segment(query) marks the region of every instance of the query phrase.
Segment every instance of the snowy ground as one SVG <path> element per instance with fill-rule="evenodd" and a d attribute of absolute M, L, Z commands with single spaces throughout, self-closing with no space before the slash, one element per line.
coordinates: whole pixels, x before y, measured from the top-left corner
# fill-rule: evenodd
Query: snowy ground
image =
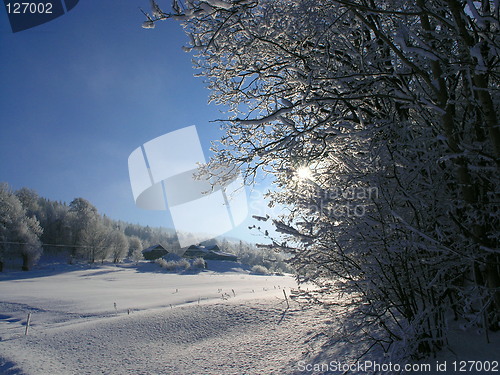
<path fill-rule="evenodd" d="M 80 266 L 55 266 L 28 273 L 8 273 L 0 276 L 0 375 L 133 374 L 155 375 L 166 374 L 342 374 L 327 365 L 333 361 L 350 362 L 362 353 L 364 345 L 344 344 L 339 322 L 323 309 L 306 308 L 291 300 L 288 308 L 282 290 L 288 294 L 297 286 L 291 276 L 264 276 L 252 275 L 241 269 L 233 269 L 214 263 L 209 265 L 212 270 L 193 274 L 173 274 L 163 272 L 157 265 L 144 263 L 137 267 L 133 265 L 84 267 Z M 427 361 L 435 366 L 436 360 L 447 361 L 449 371 L 454 359 L 493 359 L 500 351 L 500 340 L 497 334 L 491 338 L 493 345 L 485 346 L 481 335 L 455 345 L 454 352 L 446 351 L 440 357 Z M 31 312 L 31 326 L 25 336 L 27 314 Z M 328 340 L 337 343 L 326 349 L 321 346 Z M 370 373 L 355 371 L 350 373 Z"/>
<path fill-rule="evenodd" d="M 291 373 L 304 352 L 304 337 L 311 334 L 313 311 L 301 309 L 295 302 L 288 310 L 282 290 L 288 294 L 297 285 L 292 277 L 251 275 L 240 269 L 223 269 L 224 272 L 206 271 L 196 274 L 177 274 L 165 273 L 155 264 L 143 264 L 138 268 L 131 266 L 57 267 L 26 273 L 11 273 L 0 277 L 0 373 L 5 374 L 270 374 Z M 31 312 L 31 323 L 27 337 L 25 333 L 27 314 Z"/>

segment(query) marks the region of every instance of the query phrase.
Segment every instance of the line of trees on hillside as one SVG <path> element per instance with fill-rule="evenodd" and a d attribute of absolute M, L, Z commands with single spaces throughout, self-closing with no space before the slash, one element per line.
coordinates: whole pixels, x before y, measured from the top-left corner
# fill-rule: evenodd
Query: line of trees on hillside
<path fill-rule="evenodd" d="M 126 258 L 136 261 L 143 259 L 142 250 L 154 245 L 161 244 L 168 252 L 181 253 L 175 231 L 163 228 L 155 228 L 114 220 L 104 215 L 99 214 L 97 208 L 84 198 L 75 198 L 69 205 L 63 202 L 54 201 L 41 197 L 32 189 L 24 188 L 14 191 L 5 183 L 0 183 L 0 273 L 6 265 L 15 266 L 20 263 L 23 270 L 29 270 L 34 266 L 43 253 L 53 256 L 66 258 L 69 263 L 84 261 L 91 263 L 109 261 L 117 263 Z M 251 266 L 257 265 L 264 267 L 267 272 L 290 272 L 291 268 L 286 263 L 287 257 L 268 248 L 258 249 L 255 245 L 242 241 L 237 242 L 224 239 L 214 239 L 210 244 L 217 244 L 221 250 L 235 254 L 241 263 Z"/>
<path fill-rule="evenodd" d="M 97 209 L 85 198 L 76 198 L 69 204 L 49 200 L 39 196 L 33 189 L 24 188 L 14 191 L 5 182 L 0 187 L 0 273 L 6 264 L 16 264 L 20 262 L 23 270 L 29 270 L 38 260 L 43 252 L 53 255 L 65 255 L 69 262 L 86 261 L 91 263 L 108 260 L 119 262 L 126 257 L 136 260 L 142 259 L 142 249 L 160 243 L 168 249 L 177 247 L 175 233 L 162 228 L 154 228 L 113 220 L 98 213 Z"/>

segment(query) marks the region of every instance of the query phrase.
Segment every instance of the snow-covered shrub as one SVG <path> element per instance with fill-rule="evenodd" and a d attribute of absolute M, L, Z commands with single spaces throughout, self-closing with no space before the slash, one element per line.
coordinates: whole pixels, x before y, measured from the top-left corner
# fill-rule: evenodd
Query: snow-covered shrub
<path fill-rule="evenodd" d="M 168 261 L 162 258 L 160 258 L 154 261 L 167 271 L 179 271 L 186 270 L 190 268 L 190 263 L 185 259 L 181 259 L 177 261 Z"/>
<path fill-rule="evenodd" d="M 165 266 L 164 264 L 163 268 L 169 271 L 177 271 L 179 268 L 179 266 L 177 262 L 173 261 L 166 261 Z"/>
<path fill-rule="evenodd" d="M 178 268 L 184 270 L 188 269 L 190 268 L 190 264 L 188 260 L 184 259 L 182 259 L 178 261 L 174 263 L 176 263 Z"/>
<path fill-rule="evenodd" d="M 191 267 L 195 269 L 204 269 L 205 267 L 205 260 L 202 258 L 197 258 L 193 260 L 192 263 Z"/>
<path fill-rule="evenodd" d="M 156 258 L 155 263 L 159 265 L 161 266 L 159 267 L 166 268 L 167 262 L 165 259 L 161 258 L 157 259 Z"/>
<path fill-rule="evenodd" d="M 255 265 L 251 268 L 251 272 L 255 274 L 261 275 L 265 275 L 269 274 L 269 270 L 264 266 L 260 265 Z"/>
<path fill-rule="evenodd" d="M 292 273 L 293 269 L 286 263 L 287 256 L 283 253 L 274 251 L 274 249 L 267 247 L 258 246 L 241 241 L 237 244 L 226 241 L 220 245 L 221 248 L 237 255 L 239 262 L 249 266 L 260 265 L 265 267 L 272 273 L 282 274 L 285 273 Z"/>

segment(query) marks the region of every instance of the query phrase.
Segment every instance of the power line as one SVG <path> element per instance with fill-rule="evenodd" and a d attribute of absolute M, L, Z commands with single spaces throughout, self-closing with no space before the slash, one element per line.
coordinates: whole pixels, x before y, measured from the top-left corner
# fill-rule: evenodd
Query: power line
<path fill-rule="evenodd" d="M 110 246 L 101 246 L 81 245 L 76 245 L 56 244 L 47 244 L 41 243 L 40 245 L 41 247 L 45 246 L 60 247 L 64 247 L 85 248 L 106 248 Z M 7 244 L 28 245 L 34 245 L 31 243 L 24 242 L 8 241 L 0 241 L 0 244 Z"/>

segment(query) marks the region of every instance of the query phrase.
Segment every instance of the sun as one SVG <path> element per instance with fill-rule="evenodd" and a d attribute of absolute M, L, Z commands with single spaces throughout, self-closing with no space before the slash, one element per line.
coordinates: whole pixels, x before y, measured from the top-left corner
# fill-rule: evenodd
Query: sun
<path fill-rule="evenodd" d="M 306 166 L 302 166 L 297 169 L 296 172 L 297 179 L 300 181 L 312 180 L 313 178 L 313 173 L 310 168 Z"/>

